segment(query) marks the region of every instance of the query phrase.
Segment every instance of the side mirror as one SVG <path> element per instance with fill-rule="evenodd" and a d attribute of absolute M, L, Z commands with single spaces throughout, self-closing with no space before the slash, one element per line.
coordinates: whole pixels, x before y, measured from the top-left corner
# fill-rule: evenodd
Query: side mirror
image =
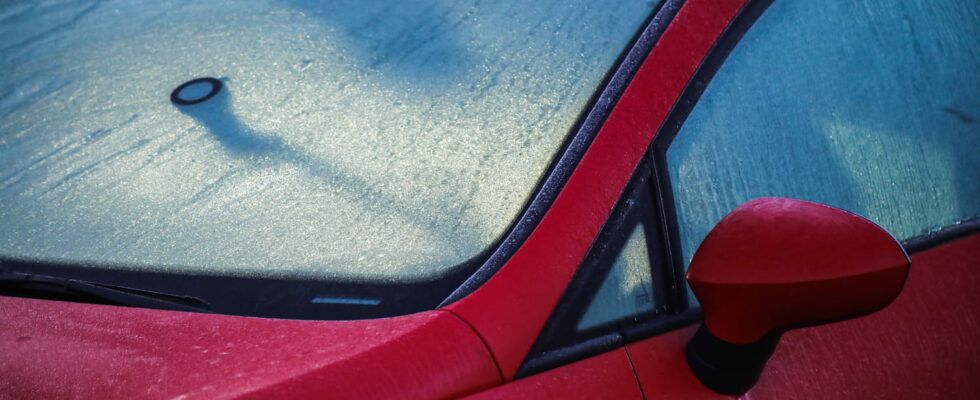
<path fill-rule="evenodd" d="M 709 388 L 724 394 L 742 394 L 756 383 L 782 332 L 791 329 L 835 322 L 868 314 L 883 308 L 899 295 L 909 271 L 910 260 L 900 243 L 879 226 L 859 216 L 841 210 L 810 202 L 783 198 L 759 198 L 743 204 L 724 217 L 705 238 L 690 264 L 687 279 L 703 310 L 704 323 L 687 347 L 687 359 L 693 373 Z"/>

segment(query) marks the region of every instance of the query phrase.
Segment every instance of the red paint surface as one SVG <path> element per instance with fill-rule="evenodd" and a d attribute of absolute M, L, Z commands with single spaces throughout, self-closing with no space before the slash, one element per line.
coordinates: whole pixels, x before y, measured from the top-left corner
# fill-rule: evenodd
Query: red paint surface
<path fill-rule="evenodd" d="M 743 397 L 747 399 L 973 399 L 980 398 L 980 347 L 977 336 L 980 331 L 980 250 L 980 234 L 912 256 L 912 267 L 904 288 L 894 302 L 879 312 L 852 320 L 787 332 L 782 337 L 758 384 Z M 694 332 L 695 326 L 627 345 L 647 400 L 729 398 L 710 391 L 694 377 L 684 363 L 684 347 Z"/>
<path fill-rule="evenodd" d="M 855 320 L 788 332 L 783 337 L 758 384 L 750 393 L 753 399 L 780 399 L 790 397 L 824 399 L 980 399 L 980 259 L 980 234 L 912 256 L 912 268 L 905 287 L 897 299 L 882 311 Z"/>
<path fill-rule="evenodd" d="M 909 259 L 901 245 L 887 232 L 867 219 L 845 211 L 807 201 L 769 197 L 752 200 L 734 209 L 717 224 L 701 243 L 690 265 L 687 278 L 701 305 L 707 329 L 720 339 L 734 343 L 753 343 L 770 332 L 837 321 L 871 313 L 888 305 L 900 292 L 909 270 Z"/>
<path fill-rule="evenodd" d="M 380 320 L 358 321 L 295 321 L 223 316 L 15 298 L 0 297 L 0 399 L 223 399 L 274 398 L 295 399 L 318 398 L 357 399 L 428 399 L 454 397 L 500 384 L 499 374 L 484 345 L 468 326 L 450 313 L 437 311 Z"/>
<path fill-rule="evenodd" d="M 621 348 L 613 351 L 547 371 L 494 388 L 465 398 L 469 400 L 551 399 L 576 399 L 580 400 L 597 399 L 609 399 L 626 400 L 643 398 L 626 352 Z"/>
<path fill-rule="evenodd" d="M 505 379 L 512 378 L 620 195 L 630 177 L 674 103 L 715 41 L 743 4 L 745 0 L 689 0 L 683 5 L 635 76 L 540 224 L 516 253 L 489 281 L 471 295 L 447 307 L 471 324 L 485 339 L 500 367 Z"/>
<path fill-rule="evenodd" d="M 719 394 L 705 387 L 693 374 L 687 366 L 685 355 L 685 346 L 694 333 L 697 327 L 691 326 L 625 346 L 635 367 L 636 374 L 647 400 L 678 399 L 690 400 L 713 399 L 727 399 L 732 397 Z"/>

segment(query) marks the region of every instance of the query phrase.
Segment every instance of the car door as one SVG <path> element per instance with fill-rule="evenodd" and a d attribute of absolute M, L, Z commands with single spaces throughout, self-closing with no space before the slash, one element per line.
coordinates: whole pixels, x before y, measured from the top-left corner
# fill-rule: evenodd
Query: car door
<path fill-rule="evenodd" d="M 677 111 L 684 126 L 657 134 L 654 155 L 670 187 L 682 264 L 686 267 L 705 234 L 726 213 L 746 200 L 766 196 L 794 197 L 832 205 L 871 218 L 901 240 L 912 257 L 912 269 L 901 295 L 883 311 L 856 320 L 788 332 L 782 337 L 758 384 L 745 395 L 754 398 L 975 398 L 980 391 L 975 379 L 980 373 L 980 351 L 972 343 L 980 316 L 974 307 L 980 276 L 974 271 L 980 259 L 980 171 L 980 136 L 974 119 L 980 110 L 975 94 L 980 85 L 975 72 L 980 68 L 976 5 L 971 2 L 774 2 L 750 2 L 695 79 L 700 83 L 688 91 L 689 106 Z M 684 362 L 684 347 L 694 330 L 687 328 L 626 345 L 647 398 L 722 398 L 701 385 L 688 369 L 675 367 Z"/>

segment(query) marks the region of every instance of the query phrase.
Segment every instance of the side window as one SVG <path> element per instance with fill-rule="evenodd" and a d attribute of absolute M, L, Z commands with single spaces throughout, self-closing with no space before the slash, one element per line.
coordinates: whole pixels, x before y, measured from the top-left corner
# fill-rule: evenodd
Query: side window
<path fill-rule="evenodd" d="M 652 268 L 644 225 L 637 223 L 628 233 L 625 244 L 619 251 L 608 274 L 602 282 L 592 301 L 587 307 L 576 327 L 581 332 L 607 323 L 653 311 L 656 306 L 652 276 Z"/>
<path fill-rule="evenodd" d="M 838 207 L 871 218 L 902 241 L 980 215 L 980 41 L 980 14 L 975 0 L 843 1 L 776 1 L 756 22 L 725 61 L 669 147 L 666 157 L 674 194 L 682 253 L 686 264 L 707 232 L 731 209 L 750 199 L 766 196 L 799 198 Z"/>
<path fill-rule="evenodd" d="M 692 321 L 697 315 L 687 312 L 686 295 L 677 283 L 680 279 L 678 271 L 665 253 L 666 245 L 654 190 L 652 157 L 647 157 L 639 166 L 623 194 L 556 307 L 522 366 L 519 376 L 559 365 L 567 361 L 602 352 L 623 345 L 633 336 L 649 336 L 652 332 L 669 329 L 677 324 Z"/>

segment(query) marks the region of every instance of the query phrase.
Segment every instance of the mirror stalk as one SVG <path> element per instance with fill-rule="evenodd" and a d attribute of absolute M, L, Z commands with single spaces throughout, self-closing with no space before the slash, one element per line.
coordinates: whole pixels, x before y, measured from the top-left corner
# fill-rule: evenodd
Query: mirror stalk
<path fill-rule="evenodd" d="M 749 390 L 759 379 L 766 363 L 773 353 L 782 333 L 771 333 L 756 342 L 745 344 L 739 344 L 727 342 L 713 335 L 702 325 L 688 344 L 686 348 L 686 356 L 688 364 L 696 377 L 709 388 L 719 393 L 731 395 L 740 395 Z"/>

